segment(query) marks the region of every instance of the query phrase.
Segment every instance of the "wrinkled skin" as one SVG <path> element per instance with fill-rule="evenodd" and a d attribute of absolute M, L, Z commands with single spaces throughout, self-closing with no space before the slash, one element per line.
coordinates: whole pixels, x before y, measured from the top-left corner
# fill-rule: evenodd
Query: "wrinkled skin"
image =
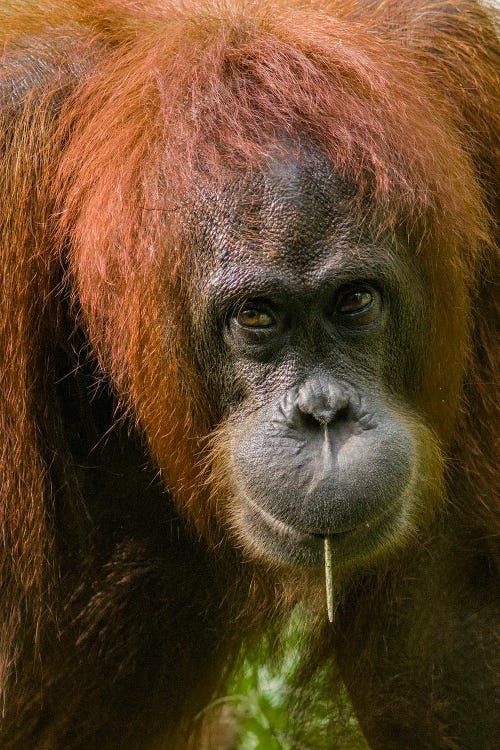
<path fill-rule="evenodd" d="M 427 456 L 421 434 L 427 431 L 416 402 L 423 348 L 419 333 L 425 325 L 424 283 L 408 248 L 363 234 L 348 214 L 348 189 L 333 172 L 325 158 L 309 156 L 272 162 L 267 175 L 225 191 L 223 196 L 204 206 L 210 228 L 198 240 L 212 261 L 200 265 L 197 286 L 203 297 L 194 296 L 192 308 L 198 335 L 203 340 L 205 330 L 212 331 L 212 340 L 205 342 L 208 352 L 222 350 L 218 364 L 205 370 L 217 378 L 206 383 L 210 393 L 222 393 L 221 414 L 228 420 L 225 426 L 235 501 L 230 511 L 249 548 L 262 557 L 307 566 L 322 565 L 324 536 L 331 536 L 336 566 L 375 554 L 400 538 L 412 523 L 421 490 L 417 480 Z"/>

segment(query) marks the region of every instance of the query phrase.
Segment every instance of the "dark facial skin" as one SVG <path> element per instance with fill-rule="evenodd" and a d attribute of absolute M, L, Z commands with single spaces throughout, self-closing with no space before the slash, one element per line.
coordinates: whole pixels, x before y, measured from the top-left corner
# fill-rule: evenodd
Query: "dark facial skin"
<path fill-rule="evenodd" d="M 417 480 L 424 462 L 417 398 L 420 377 L 421 343 L 415 333 L 424 327 L 423 284 L 407 248 L 362 232 L 349 216 L 348 190 L 326 161 L 317 155 L 303 159 L 274 160 L 266 174 L 232 187 L 204 206 L 207 218 L 203 231 L 203 259 L 198 270 L 200 293 L 192 305 L 196 335 L 205 338 L 204 369 L 208 374 L 207 392 L 222 394 L 217 405 L 228 456 L 226 464 L 233 497 L 227 513 L 250 552 L 274 561 L 310 566 L 322 564 L 325 534 L 331 537 L 334 558 L 339 564 L 371 556 L 394 542 L 413 524 L 419 490 Z"/>

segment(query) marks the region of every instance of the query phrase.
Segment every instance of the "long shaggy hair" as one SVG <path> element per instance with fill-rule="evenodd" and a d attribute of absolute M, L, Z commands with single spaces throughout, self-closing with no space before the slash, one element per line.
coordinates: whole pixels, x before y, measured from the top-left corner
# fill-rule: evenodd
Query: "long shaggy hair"
<path fill-rule="evenodd" d="M 281 143 L 308 142 L 327 156 L 343 178 L 353 185 L 352 208 L 363 222 L 383 234 L 403 236 L 413 249 L 428 281 L 431 331 L 419 406 L 436 436 L 441 457 L 447 461 L 448 495 L 469 524 L 492 536 L 497 516 L 495 430 L 498 423 L 498 309 L 495 210 L 498 164 L 498 43 L 489 13 L 474 2 L 313 0 L 143 0 L 45 0 L 41 3 L 9 4 L 0 11 L 0 36 L 4 50 L 0 87 L 2 168 L 0 176 L 0 287 L 3 293 L 0 320 L 0 440 L 2 613 L 0 617 L 0 681 L 7 691 L 21 659 L 33 657 L 65 625 L 59 590 L 60 572 L 53 518 L 55 498 L 70 505 L 85 524 L 85 503 L 64 435 L 53 384 L 56 347 L 69 347 L 61 301 L 70 296 L 72 325 L 81 328 L 100 366 L 98 376 L 111 384 L 122 412 L 145 439 L 182 516 L 215 545 L 225 538 L 213 508 L 208 440 L 218 423 L 203 387 L 190 336 L 189 303 L 196 251 L 185 228 L 204 185 L 219 185 L 262 168 Z"/>

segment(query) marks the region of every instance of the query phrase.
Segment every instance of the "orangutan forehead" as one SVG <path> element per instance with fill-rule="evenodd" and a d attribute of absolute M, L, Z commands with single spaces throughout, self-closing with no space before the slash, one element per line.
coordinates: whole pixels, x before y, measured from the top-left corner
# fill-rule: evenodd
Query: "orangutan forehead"
<path fill-rule="evenodd" d="M 309 267 L 324 254 L 324 250 L 341 244 L 344 239 L 349 238 L 349 245 L 362 244 L 362 232 L 359 222 L 354 222 L 350 209 L 353 190 L 352 186 L 338 174 L 327 158 L 318 153 L 300 153 L 278 152 L 273 154 L 263 169 L 215 189 L 211 188 L 202 191 L 197 207 L 197 222 L 205 257 L 208 252 L 217 265 L 223 266 L 236 260 L 260 261 L 264 259 L 279 265 L 293 264 L 294 270 L 305 264 Z"/>
<path fill-rule="evenodd" d="M 326 164 L 289 160 L 273 164 L 269 171 L 234 183 L 217 193 L 205 196 L 196 258 L 194 303 L 195 317 L 199 317 L 199 309 L 221 309 L 248 297 L 268 297 L 284 299 L 293 294 L 311 300 L 323 290 L 363 279 L 382 286 L 402 289 L 411 281 L 415 285 L 414 258 L 408 247 L 393 238 L 374 236 L 353 217 L 349 186 Z"/>

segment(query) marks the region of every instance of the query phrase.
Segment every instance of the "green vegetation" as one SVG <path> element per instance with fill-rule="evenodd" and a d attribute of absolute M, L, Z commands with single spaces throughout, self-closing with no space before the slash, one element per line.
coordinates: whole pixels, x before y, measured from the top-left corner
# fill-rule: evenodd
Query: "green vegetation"
<path fill-rule="evenodd" d="M 317 696 L 328 695 L 329 671 L 323 670 L 311 678 L 301 696 L 303 700 L 293 701 L 293 685 L 300 666 L 299 656 L 303 649 L 306 636 L 298 617 L 294 617 L 281 645 L 270 658 L 265 657 L 266 649 L 263 645 L 250 653 L 234 676 L 226 697 L 217 702 L 218 706 L 223 705 L 225 714 L 233 717 L 238 737 L 231 750 L 327 750 L 369 750 L 360 731 L 349 701 L 344 690 L 334 701 Z"/>

